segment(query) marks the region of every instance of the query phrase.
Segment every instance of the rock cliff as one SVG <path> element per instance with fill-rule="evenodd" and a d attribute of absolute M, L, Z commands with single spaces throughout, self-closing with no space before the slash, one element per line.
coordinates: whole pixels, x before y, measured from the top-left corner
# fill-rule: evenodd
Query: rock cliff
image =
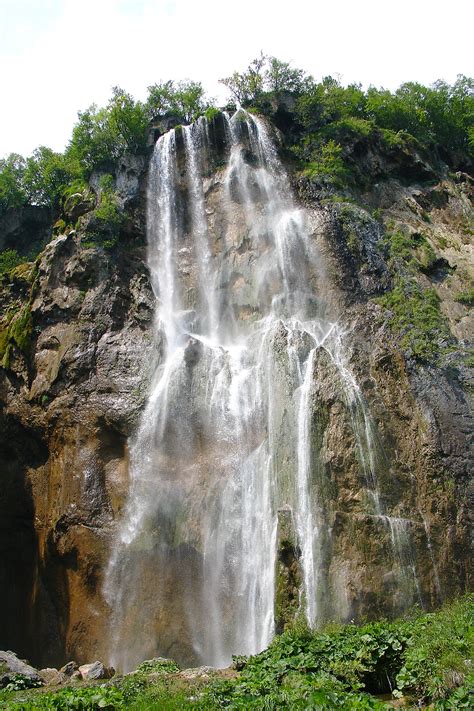
<path fill-rule="evenodd" d="M 472 181 L 465 173 L 449 174 L 415 153 L 393 158 L 371 144 L 357 160 L 371 180 L 357 199 L 360 204 L 329 198 L 312 183 L 289 170 L 296 200 L 305 208 L 319 260 L 317 295 L 345 327 L 351 367 L 371 413 L 377 441 L 377 469 L 386 511 L 390 511 L 391 523 L 367 513 L 360 473 L 360 452 L 340 378 L 323 350 L 314 361 L 312 438 L 318 455 L 312 474 L 322 496 L 323 519 L 332 533 L 319 592 L 327 619 L 397 614 L 409 601 L 429 607 L 472 586 L 469 564 L 469 470 L 469 436 L 473 429 L 468 397 L 472 383 L 466 342 L 472 330 L 472 310 L 458 298 L 472 284 Z M 65 207 L 64 219 L 34 263 L 17 267 L 2 279 L 0 299 L 2 310 L 0 393 L 2 402 L 0 440 L 2 480 L 0 499 L 0 643 L 42 666 L 107 657 L 108 610 L 103 597 L 103 578 L 115 524 L 124 505 L 128 484 L 128 437 L 135 431 L 157 358 L 151 339 L 155 301 L 147 269 L 145 236 L 147 161 L 131 156 L 117 165 L 114 188 L 126 217 L 111 245 L 93 239 L 95 194 L 100 192 L 99 175 L 91 180 L 91 190 Z M 295 613 L 300 576 L 297 549 L 282 510 L 278 560 L 277 627 L 281 628 Z M 434 292 L 439 326 L 436 334 L 419 332 L 420 323 L 404 324 L 395 292 L 403 269 L 414 290 Z M 223 134 L 218 117 L 213 119 L 212 148 L 204 194 L 216 253 L 220 251 L 218 204 L 223 192 Z M 254 257 L 243 227 L 235 233 L 234 307 L 240 318 L 251 318 L 257 307 L 245 270 Z M 162 627 L 159 654 L 192 657 L 178 623 Z M 44 214 L 12 217 L 17 232 L 37 229 L 39 244 L 44 240 Z M 185 558 L 199 572 L 198 544 Z M 393 560 L 393 545 L 409 535 L 410 545 L 399 545 L 400 560 Z M 197 280 L 191 264 L 185 277 L 191 294 Z M 166 571 L 169 590 L 179 581 L 179 560 L 176 573 Z M 405 574 L 416 569 L 415 584 Z M 189 359 L 199 359 L 190 346 Z"/>

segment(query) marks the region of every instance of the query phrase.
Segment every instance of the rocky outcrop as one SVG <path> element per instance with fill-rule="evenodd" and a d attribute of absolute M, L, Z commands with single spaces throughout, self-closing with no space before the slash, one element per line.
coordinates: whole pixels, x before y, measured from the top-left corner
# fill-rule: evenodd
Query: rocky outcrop
<path fill-rule="evenodd" d="M 52 214 L 50 208 L 32 205 L 28 205 L 23 207 L 7 211 L 0 216 L 0 250 L 15 249 L 22 255 L 26 256 L 37 253 L 50 239 L 52 232 Z"/>
<path fill-rule="evenodd" d="M 18 658 L 16 654 L 10 651 L 0 651 L 0 671 L 2 679 L 2 686 L 5 682 L 8 683 L 10 674 L 11 675 L 19 674 L 31 681 L 38 682 L 40 681 L 40 676 L 36 669 L 26 662 Z"/>
<path fill-rule="evenodd" d="M 127 437 L 131 434 L 144 401 L 153 361 L 149 336 L 153 312 L 153 299 L 144 262 L 144 248 L 139 239 L 113 257 L 102 248 L 81 246 L 81 238 L 73 232 L 53 239 L 38 260 L 34 291 L 29 306 L 32 322 L 29 346 L 25 353 L 15 348 L 9 368 L 2 370 L 1 389 L 3 404 L 0 445 L 4 464 L 0 514 L 2 642 L 39 663 L 62 664 L 69 655 L 84 660 L 92 649 L 99 649 L 105 621 L 99 587 L 108 547 L 108 529 L 121 504 L 127 485 Z M 13 289 L 10 294 L 14 306 L 16 294 Z"/>

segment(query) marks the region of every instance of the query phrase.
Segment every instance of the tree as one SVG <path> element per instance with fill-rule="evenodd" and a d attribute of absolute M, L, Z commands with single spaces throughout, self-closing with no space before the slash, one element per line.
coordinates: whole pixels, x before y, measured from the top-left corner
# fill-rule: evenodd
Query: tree
<path fill-rule="evenodd" d="M 202 83 L 189 80 L 184 80 L 176 83 L 171 81 L 158 83 L 148 87 L 148 98 L 145 107 L 149 119 L 155 119 L 169 115 L 173 115 L 183 123 L 190 123 L 201 115 L 212 105 L 206 98 Z"/>
<path fill-rule="evenodd" d="M 19 207 L 27 202 L 27 198 L 23 186 L 23 176 L 25 169 L 25 159 L 20 155 L 12 152 L 7 158 L 0 160 L 0 215 L 10 209 Z"/>
<path fill-rule="evenodd" d="M 265 59 L 267 66 L 264 77 L 265 83 L 265 87 L 273 96 L 277 97 L 286 92 L 298 94 L 308 91 L 313 83 L 312 77 L 308 76 L 304 70 L 291 67 L 289 63 L 281 61 L 275 57 L 269 57 Z"/>
<path fill-rule="evenodd" d="M 67 149 L 68 154 L 79 161 L 87 178 L 97 167 L 109 168 L 123 152 L 124 146 L 117 133 L 111 125 L 108 109 L 99 109 L 93 104 L 85 112 L 78 112 L 78 121 L 73 129 L 71 141 Z"/>
<path fill-rule="evenodd" d="M 228 88 L 236 101 L 243 106 L 258 103 L 264 91 L 265 85 L 265 75 L 264 68 L 268 58 L 261 53 L 260 57 L 253 60 L 245 72 L 241 74 L 235 71 L 230 77 L 218 80 Z"/>
<path fill-rule="evenodd" d="M 63 191 L 68 184 L 82 176 L 82 170 L 78 161 L 69 154 L 56 153 L 49 148 L 42 146 L 35 150 L 27 160 L 23 176 L 23 187 L 29 202 L 33 204 L 53 206 L 58 203 Z"/>
<path fill-rule="evenodd" d="M 146 146 L 146 132 L 148 124 L 148 120 L 145 108 L 141 102 L 135 102 L 132 96 L 119 87 L 113 87 L 112 91 L 113 93 L 108 105 L 108 117 L 111 134 L 116 137 L 118 142 L 122 142 L 124 149 L 137 153 L 143 151 Z"/>

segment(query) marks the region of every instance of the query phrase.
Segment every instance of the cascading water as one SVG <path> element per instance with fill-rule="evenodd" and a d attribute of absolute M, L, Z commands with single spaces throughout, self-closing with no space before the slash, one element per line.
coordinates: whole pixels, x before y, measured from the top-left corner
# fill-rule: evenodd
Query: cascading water
<path fill-rule="evenodd" d="M 233 654 L 252 654 L 267 646 L 274 633 L 278 510 L 291 510 L 303 579 L 301 606 L 312 626 L 323 616 L 320 603 L 325 593 L 322 566 L 332 537 L 322 494 L 313 478 L 317 455 L 312 444 L 313 390 L 318 352 L 323 351 L 336 369 L 350 412 L 365 487 L 372 498 L 372 515 L 384 517 L 377 484 L 373 434 L 367 408 L 346 362 L 341 329 L 326 318 L 317 294 L 318 261 L 307 228 L 305 214 L 293 204 L 289 184 L 264 123 L 241 110 L 231 118 L 224 115 L 227 166 L 219 199 L 211 200 L 215 186 L 209 173 L 210 135 L 206 119 L 159 138 L 150 167 L 148 195 L 148 261 L 157 304 L 154 332 L 156 366 L 148 402 L 130 449 L 130 489 L 106 576 L 105 596 L 111 610 L 111 662 L 124 670 L 157 653 L 224 666 Z M 391 528 L 394 550 L 406 544 L 396 527 Z"/>

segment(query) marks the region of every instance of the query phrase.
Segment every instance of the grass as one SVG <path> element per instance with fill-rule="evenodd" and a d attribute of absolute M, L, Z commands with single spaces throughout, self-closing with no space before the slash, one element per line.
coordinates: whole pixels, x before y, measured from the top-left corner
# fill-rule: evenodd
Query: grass
<path fill-rule="evenodd" d="M 459 293 L 455 296 L 455 300 L 460 303 L 470 307 L 474 306 L 474 288 Z"/>

